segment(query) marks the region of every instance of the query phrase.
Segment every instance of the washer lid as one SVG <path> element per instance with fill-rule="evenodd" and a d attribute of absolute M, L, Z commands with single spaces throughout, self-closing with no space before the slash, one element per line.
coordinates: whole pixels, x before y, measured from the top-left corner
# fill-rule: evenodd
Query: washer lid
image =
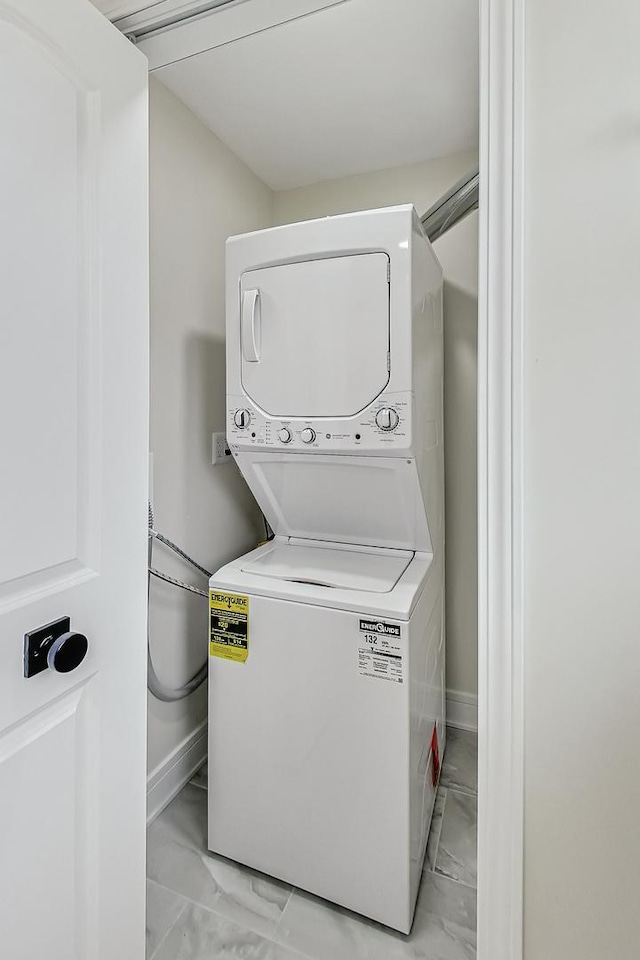
<path fill-rule="evenodd" d="M 436 503 L 427 522 L 425 502 L 416 460 L 402 457 L 287 452 L 263 449 L 241 450 L 233 456 L 277 538 L 301 539 L 306 543 L 347 544 L 372 551 L 382 548 L 431 552 L 430 522 L 434 532 L 440 531 L 443 509 Z"/>
<path fill-rule="evenodd" d="M 290 543 L 275 542 L 270 550 L 254 559 L 248 559 L 242 566 L 242 572 L 276 580 L 377 593 L 386 593 L 391 591 L 406 569 L 414 555 L 413 552 L 400 550 L 383 550 L 377 551 L 318 546 L 312 546 Z"/>

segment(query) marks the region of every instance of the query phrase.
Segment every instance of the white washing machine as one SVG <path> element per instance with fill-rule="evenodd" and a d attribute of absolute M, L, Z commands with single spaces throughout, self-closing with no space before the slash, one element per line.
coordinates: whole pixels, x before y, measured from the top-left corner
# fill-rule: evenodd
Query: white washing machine
<path fill-rule="evenodd" d="M 227 245 L 227 293 L 228 441 L 234 457 L 274 531 L 275 539 L 220 569 L 211 579 L 209 701 L 209 848 L 407 933 L 411 926 L 444 743 L 444 574 L 442 416 L 442 280 L 440 268 L 411 205 L 296 224 L 232 238 Z"/>

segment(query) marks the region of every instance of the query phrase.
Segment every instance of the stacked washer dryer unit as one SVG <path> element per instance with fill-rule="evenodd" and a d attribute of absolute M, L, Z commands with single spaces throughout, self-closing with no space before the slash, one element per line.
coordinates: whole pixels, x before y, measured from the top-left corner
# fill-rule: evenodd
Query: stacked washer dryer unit
<path fill-rule="evenodd" d="M 211 631 L 209 683 L 209 848 L 407 933 L 412 922 L 444 742 L 443 330 L 441 269 L 411 205 L 286 225 L 229 239 L 227 249 L 227 437 L 234 458 L 276 535 L 272 540 L 219 570 L 211 579 Z"/>

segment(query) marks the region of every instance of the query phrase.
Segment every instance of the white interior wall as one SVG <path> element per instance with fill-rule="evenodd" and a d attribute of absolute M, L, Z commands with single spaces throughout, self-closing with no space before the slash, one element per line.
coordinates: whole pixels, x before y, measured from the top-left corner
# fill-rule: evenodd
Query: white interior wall
<path fill-rule="evenodd" d="M 477 693 L 477 521 L 476 498 L 476 381 L 477 359 L 477 216 L 473 213 L 434 244 L 444 270 L 445 278 L 444 310 L 445 316 L 445 438 L 447 629 L 447 688 L 473 700 Z M 398 168 L 353 176 L 277 193 L 274 197 L 275 223 L 282 223 L 411 201 L 421 214 L 477 161 L 477 153 L 465 153 Z M 463 707 L 461 716 L 474 715 Z"/>
<path fill-rule="evenodd" d="M 640 125 L 638 112 L 640 9 L 637 0 L 613 0 L 605 5 L 573 0 L 538 0 L 525 6 L 524 364 L 525 885 L 525 960 L 633 960 L 640 950 L 640 762 L 638 758 L 640 637 L 640 443 L 640 317 L 637 288 L 640 241 Z"/>
<path fill-rule="evenodd" d="M 157 527 L 211 570 L 255 545 L 263 530 L 257 508 L 234 464 L 210 466 L 210 430 L 224 428 L 225 363 L 224 356 L 224 242 L 230 234 L 312 216 L 408 201 L 423 210 L 475 162 L 475 155 L 467 154 L 274 194 L 166 88 L 152 78 L 150 94 L 151 283 L 151 448 L 153 455 L 153 496 Z M 476 219 L 472 216 L 437 243 L 446 276 L 446 395 L 449 609 L 449 686 L 474 696 L 476 690 L 475 389 L 477 285 Z M 157 674 L 168 684 L 182 684 L 193 674 L 207 653 L 207 603 L 167 584 L 151 582 L 151 643 Z M 159 767 L 207 716 L 205 687 L 184 701 L 166 705 L 149 696 L 149 770 Z M 197 575 L 159 544 L 154 545 L 154 565 L 176 576 L 204 586 Z"/>
<path fill-rule="evenodd" d="M 272 192 L 160 83 L 150 80 L 151 449 L 153 453 L 153 495 L 157 528 L 211 570 L 255 545 L 262 531 L 258 510 L 233 461 L 214 468 L 211 464 L 211 431 L 225 426 L 224 243 L 229 235 L 268 226 L 272 221 Z M 154 662 L 160 678 L 170 684 L 182 684 L 192 675 L 207 655 L 207 601 L 157 581 L 152 581 L 150 628 Z M 164 761 L 206 716 L 206 684 L 185 701 L 166 705 L 149 696 L 149 769 Z M 206 588 L 206 581 L 157 543 L 154 547 L 155 566 Z"/>

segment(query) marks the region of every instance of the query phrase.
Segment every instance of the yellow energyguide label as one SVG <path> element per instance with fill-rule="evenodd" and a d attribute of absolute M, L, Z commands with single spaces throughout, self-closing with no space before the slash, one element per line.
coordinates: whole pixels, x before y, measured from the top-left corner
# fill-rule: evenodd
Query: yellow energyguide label
<path fill-rule="evenodd" d="M 210 655 L 238 662 L 245 662 L 248 656 L 249 634 L 249 600 L 248 596 L 210 590 Z"/>

